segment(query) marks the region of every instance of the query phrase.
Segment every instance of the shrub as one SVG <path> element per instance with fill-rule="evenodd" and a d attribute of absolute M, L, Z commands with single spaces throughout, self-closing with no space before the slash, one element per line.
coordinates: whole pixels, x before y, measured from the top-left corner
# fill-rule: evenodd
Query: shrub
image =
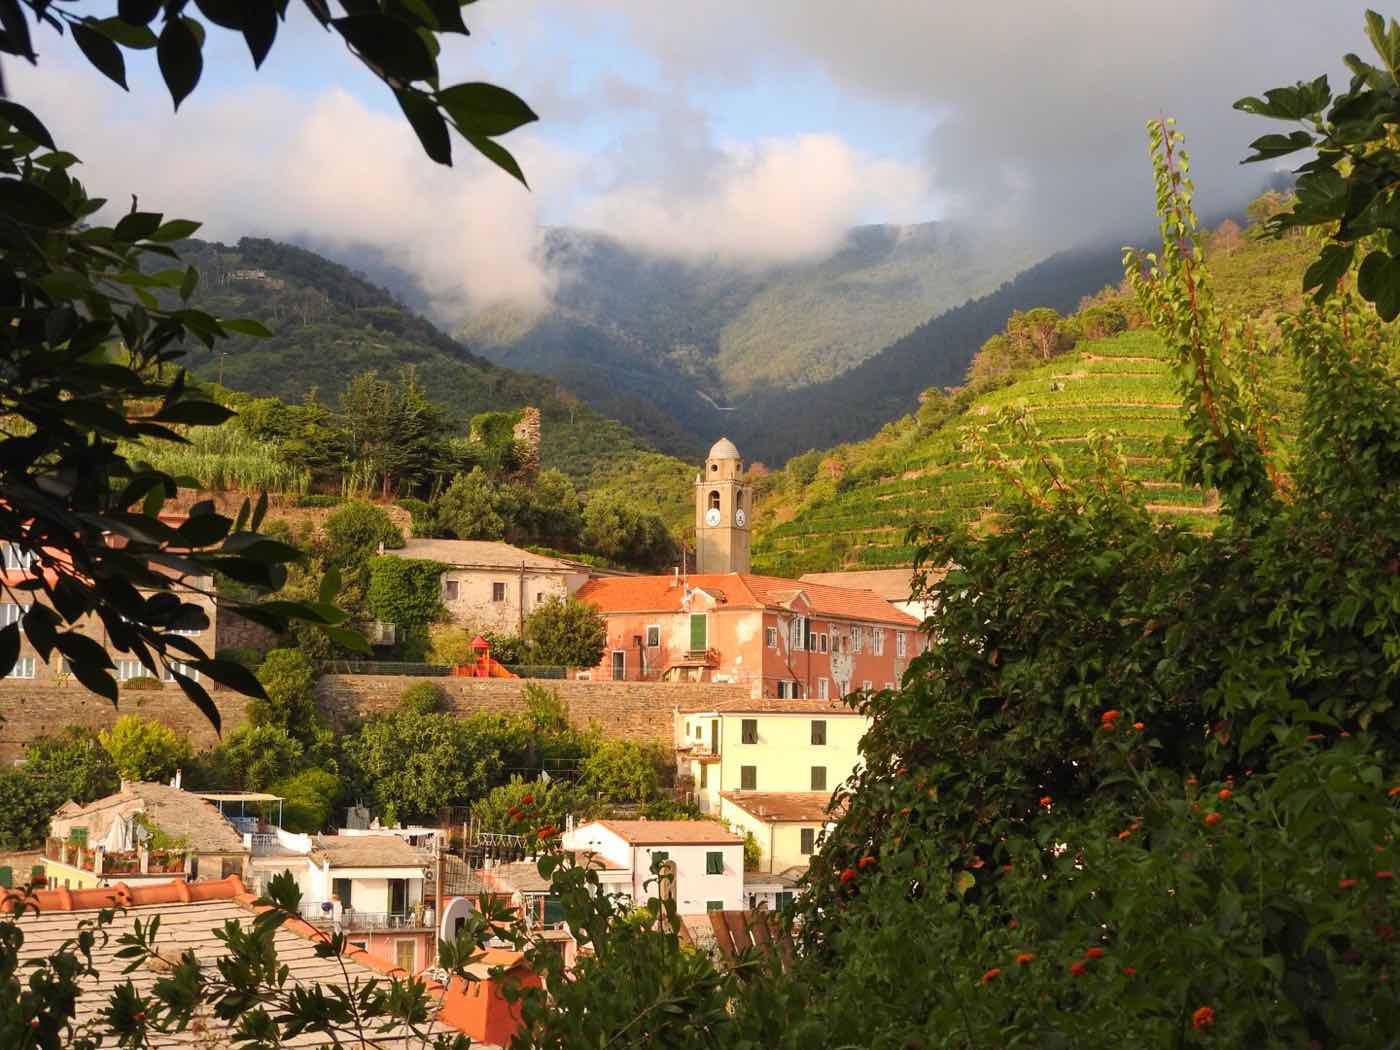
<path fill-rule="evenodd" d="M 399 499 L 397 506 L 409 512 L 411 519 L 412 532 L 415 537 L 429 537 L 433 535 L 436 525 L 436 518 L 432 506 L 424 500 L 413 498 Z"/>
<path fill-rule="evenodd" d="M 598 611 L 592 606 L 573 598 L 552 597 L 536 607 L 526 620 L 525 634 L 530 662 L 539 665 L 559 665 L 571 667 L 594 667 L 601 661 L 606 644 L 606 622 Z"/>
<path fill-rule="evenodd" d="M 441 687 L 431 681 L 421 681 L 406 687 L 401 694 L 399 705 L 402 710 L 418 714 L 434 714 L 448 710 L 449 704 L 447 695 Z"/>
<path fill-rule="evenodd" d="M 301 508 L 321 508 L 338 507 L 345 502 L 344 497 L 334 494 L 312 493 L 298 496 L 294 502 L 295 506 Z"/>
<path fill-rule="evenodd" d="M 161 690 L 164 686 L 160 680 L 152 676 L 143 675 L 125 680 L 121 684 L 121 689 L 132 691 L 142 691 Z"/>
<path fill-rule="evenodd" d="M 363 501 L 353 501 L 340 508 L 327 518 L 323 528 L 325 557 L 329 565 L 340 567 L 353 567 L 362 563 L 375 554 L 382 543 L 386 550 L 404 547 L 402 534 L 383 509 Z"/>
<path fill-rule="evenodd" d="M 146 720 L 136 715 L 122 715 L 110 730 L 99 733 L 100 742 L 110 757 L 121 779 L 137 781 L 162 781 L 171 778 L 177 769 L 190 759 L 192 752 L 189 742 L 170 728 L 158 722 Z"/>
<path fill-rule="evenodd" d="M 442 615 L 440 578 L 446 566 L 438 562 L 387 555 L 371 558 L 367 604 L 370 612 L 376 619 L 405 628 L 425 629 Z"/>
<path fill-rule="evenodd" d="M 235 662 L 252 671 L 257 671 L 264 659 L 264 655 L 259 649 L 244 647 L 227 647 L 217 650 L 216 656 L 220 659 Z"/>
<path fill-rule="evenodd" d="M 453 624 L 434 624 L 427 629 L 430 643 L 429 662 L 454 666 L 462 666 L 470 663 L 475 659 L 471 645 L 475 637 L 471 631 L 464 627 Z"/>
<path fill-rule="evenodd" d="M 579 785 L 581 790 L 597 798 L 614 803 L 647 803 L 658 795 L 662 782 L 658 758 L 654 751 L 631 741 L 610 740 L 603 743 L 584 759 Z"/>
<path fill-rule="evenodd" d="M 319 722 L 314 693 L 316 669 L 301 649 L 275 649 L 268 652 L 257 672 L 257 676 L 263 687 L 268 699 L 250 701 L 247 708 L 248 721 L 254 725 L 273 725 L 281 727 L 294 735 L 307 733 Z"/>
<path fill-rule="evenodd" d="M 343 800 L 344 782 L 337 774 L 323 769 L 311 768 L 294 773 L 270 785 L 268 791 L 283 797 L 283 827 L 289 831 L 301 833 L 315 833 L 333 826 L 335 809 Z"/>

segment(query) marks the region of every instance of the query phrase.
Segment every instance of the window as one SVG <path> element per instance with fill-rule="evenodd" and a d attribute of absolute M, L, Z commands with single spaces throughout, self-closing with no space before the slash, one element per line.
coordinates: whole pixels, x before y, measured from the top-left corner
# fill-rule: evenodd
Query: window
<path fill-rule="evenodd" d="M 870 691 L 873 687 L 873 683 L 869 680 L 863 680 L 861 688 L 865 691 Z"/>
<path fill-rule="evenodd" d="M 624 680 L 626 673 L 626 654 L 625 650 L 613 650 L 611 656 L 612 679 L 616 680 Z"/>
<path fill-rule="evenodd" d="M 33 679 L 35 675 L 36 662 L 33 656 L 20 656 L 16 660 L 6 677 L 20 679 Z"/>
<path fill-rule="evenodd" d="M 707 619 L 705 614 L 692 614 L 690 618 L 690 652 L 704 652 L 707 648 Z"/>
<path fill-rule="evenodd" d="M 790 626 L 790 649 L 794 651 L 802 651 L 805 647 L 805 635 L 807 622 L 805 617 L 798 616 L 793 619 Z"/>
<path fill-rule="evenodd" d="M 811 790 L 815 792 L 820 791 L 825 791 L 827 788 L 827 770 L 825 766 L 813 766 L 811 769 Z"/>
<path fill-rule="evenodd" d="M 659 625 L 648 625 L 646 628 L 646 638 L 645 643 L 647 647 L 658 647 L 660 644 L 660 629 Z"/>
<path fill-rule="evenodd" d="M 703 726 L 697 723 L 695 727 L 695 739 L 699 740 L 702 739 L 703 733 Z"/>
<path fill-rule="evenodd" d="M 493 602 L 504 602 L 506 599 L 506 584 L 503 582 L 492 582 L 492 598 Z"/>
<path fill-rule="evenodd" d="M 819 645 L 819 651 L 825 654 L 828 650 L 828 635 L 824 633 L 817 636 L 817 638 Z"/>
<path fill-rule="evenodd" d="M 827 724 L 825 720 L 812 720 L 810 728 L 810 741 L 813 746 L 824 746 L 827 742 Z"/>
<path fill-rule="evenodd" d="M 815 846 L 816 828 L 802 828 L 800 831 L 800 851 L 801 855 L 812 855 L 815 851 Z"/>
<path fill-rule="evenodd" d="M 133 659 L 115 659 L 116 677 L 119 681 L 128 681 L 134 678 L 141 677 L 148 674 L 139 660 Z"/>
<path fill-rule="evenodd" d="M 706 901 L 706 912 L 722 912 L 724 909 L 723 901 Z"/>
<path fill-rule="evenodd" d="M 777 630 L 773 627 L 766 627 L 765 632 L 766 646 L 770 649 L 777 649 Z"/>
<path fill-rule="evenodd" d="M 856 625 L 851 628 L 851 633 L 854 653 L 862 653 L 864 644 L 864 631 L 862 626 Z"/>
<path fill-rule="evenodd" d="M 781 891 L 776 894 L 776 908 L 780 911 L 786 908 L 792 904 L 795 895 L 790 891 Z"/>
<path fill-rule="evenodd" d="M 28 571 L 33 559 L 33 553 L 14 543 L 5 543 L 3 547 L 3 566 L 6 571 Z"/>
<path fill-rule="evenodd" d="M 756 719 L 743 719 L 741 722 L 741 742 L 744 744 L 758 744 L 758 731 Z"/>
<path fill-rule="evenodd" d="M 535 605 L 542 605 L 547 599 L 545 592 L 536 592 L 535 599 Z"/>
<path fill-rule="evenodd" d="M 894 690 L 894 683 L 890 682 L 884 682 L 884 690 Z"/>
<path fill-rule="evenodd" d="M 878 628 L 872 628 L 874 654 L 881 657 L 884 653 L 884 629 Z"/>
<path fill-rule="evenodd" d="M 827 678 L 823 677 L 818 679 L 818 699 L 826 700 L 830 698 L 829 686 L 829 682 Z"/>
<path fill-rule="evenodd" d="M 724 859 L 722 851 L 707 851 L 706 856 L 706 875 L 720 875 L 724 874 Z"/>
<path fill-rule="evenodd" d="M 187 626 L 185 627 L 173 627 L 169 628 L 169 632 L 177 635 L 186 636 L 196 636 L 200 634 L 204 631 L 205 627 L 195 627 Z"/>
<path fill-rule="evenodd" d="M 8 626 L 19 621 L 25 613 L 26 608 L 14 603 L 0 603 L 0 627 Z"/>
<path fill-rule="evenodd" d="M 451 579 L 444 580 L 443 587 L 443 596 L 445 601 L 452 602 L 458 601 L 459 597 L 459 581 Z"/>
<path fill-rule="evenodd" d="M 803 688 L 801 682 L 794 681 L 790 685 L 790 697 L 794 699 L 803 699 Z"/>
<path fill-rule="evenodd" d="M 400 939 L 395 941 L 395 960 L 398 967 L 411 974 L 415 969 L 415 942 L 411 939 Z"/>
<path fill-rule="evenodd" d="M 788 683 L 785 681 L 779 681 L 776 686 L 778 698 L 783 699 L 788 698 Z"/>
<path fill-rule="evenodd" d="M 702 762 L 700 765 L 699 787 L 703 789 L 708 788 L 708 772 L 709 764 Z"/>
<path fill-rule="evenodd" d="M 757 790 L 756 785 L 756 766 L 741 766 L 740 770 L 741 778 L 741 782 L 740 789 L 748 791 Z"/>
<path fill-rule="evenodd" d="M 708 508 L 716 510 L 720 509 L 720 493 L 716 490 L 712 490 L 709 495 L 708 500 Z"/>
<path fill-rule="evenodd" d="M 900 631 L 896 633 L 896 656 L 904 659 L 907 655 L 907 632 Z"/>
<path fill-rule="evenodd" d="M 178 673 L 197 682 L 200 678 L 200 673 L 189 665 L 178 661 L 173 661 L 167 666 L 161 669 L 161 680 L 168 683 L 176 681 L 173 673 Z"/>

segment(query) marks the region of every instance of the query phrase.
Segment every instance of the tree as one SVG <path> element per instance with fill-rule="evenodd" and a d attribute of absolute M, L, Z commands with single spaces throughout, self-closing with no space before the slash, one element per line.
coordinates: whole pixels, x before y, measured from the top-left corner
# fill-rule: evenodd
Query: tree
<path fill-rule="evenodd" d="M 314 731 L 320 720 L 315 698 L 316 668 L 300 649 L 275 649 L 268 652 L 256 674 L 265 691 L 266 700 L 251 702 L 248 706 L 248 719 L 251 724 L 275 726 L 288 731 L 292 735 L 305 740 Z"/>
<path fill-rule="evenodd" d="M 573 667 L 592 667 L 601 662 L 607 639 L 606 621 L 594 607 L 571 597 L 565 598 L 554 596 L 537 605 L 526 620 L 524 633 L 530 661 L 537 664 Z"/>
<path fill-rule="evenodd" d="M 567 783 L 558 781 L 527 780 L 514 775 L 509 782 L 495 787 L 472 803 L 470 813 L 474 825 L 481 831 L 503 834 L 528 834 L 544 824 L 563 828 L 567 816 L 572 815 L 577 819 L 586 819 L 586 813 L 580 809 L 578 796 Z"/>
<path fill-rule="evenodd" d="M 659 568 L 673 561 L 676 555 L 676 545 L 663 520 L 655 513 L 638 508 L 625 497 L 616 493 L 606 492 L 590 500 L 584 512 L 583 545 L 587 549 L 619 562 L 642 567 Z"/>
<path fill-rule="evenodd" d="M 1353 75 L 1347 91 L 1334 97 L 1325 74 L 1313 80 L 1266 91 L 1263 98 L 1245 97 L 1235 103 L 1236 110 L 1302 125 L 1303 130 L 1262 136 L 1254 141 L 1245 163 L 1274 161 L 1306 149 L 1316 155 L 1297 169 L 1296 192 L 1287 208 L 1265 218 L 1264 231 L 1274 236 L 1319 226 L 1329 240 L 1303 278 L 1304 291 L 1315 290 L 1318 301 L 1333 293 L 1359 257 L 1355 288 L 1388 322 L 1400 315 L 1400 208 L 1396 208 L 1400 151 L 1392 132 L 1400 119 L 1400 23 L 1367 10 L 1365 32 L 1381 63 L 1377 67 L 1350 53 L 1343 59 Z"/>
<path fill-rule="evenodd" d="M 334 826 L 335 808 L 341 800 L 344 788 L 343 780 L 336 774 L 325 769 L 309 768 L 291 774 L 269 785 L 269 792 L 283 797 L 283 827 L 289 831 L 301 833 L 316 833 Z"/>
<path fill-rule="evenodd" d="M 339 508 L 326 519 L 323 529 L 324 539 L 322 550 L 327 564 L 343 571 L 354 571 L 377 553 L 381 545 L 386 549 L 398 549 L 404 547 L 404 539 L 401 532 L 382 508 L 363 501 L 353 501 Z"/>
<path fill-rule="evenodd" d="M 192 757 L 192 751 L 188 741 L 180 737 L 173 729 L 158 722 L 147 720 L 129 713 L 118 718 L 111 730 L 104 730 L 99 735 L 100 742 L 111 757 L 112 762 L 122 779 L 134 781 L 164 781 L 170 779 L 178 769 Z"/>
<path fill-rule="evenodd" d="M 448 697 L 441 687 L 430 681 L 422 681 L 406 687 L 400 697 L 400 709 L 419 714 L 435 714 L 444 712 L 449 706 Z"/>
<path fill-rule="evenodd" d="M 25 773 L 44 784 L 63 801 L 70 800 L 86 804 L 118 790 L 120 777 L 109 753 L 103 746 L 97 732 L 86 727 L 71 725 L 34 739 L 25 750 L 22 767 Z"/>
<path fill-rule="evenodd" d="M 302 743 L 290 734 L 283 725 L 262 723 L 246 725 L 233 733 L 221 746 L 223 762 L 234 777 L 232 781 L 218 786 L 250 791 L 269 791 L 271 784 L 287 776 L 299 766 L 304 750 Z"/>
<path fill-rule="evenodd" d="M 438 523 L 456 539 L 500 540 L 505 536 L 506 522 L 498 508 L 498 487 L 480 467 L 475 467 L 469 473 L 456 476 L 438 501 L 436 515 Z"/>
<path fill-rule="evenodd" d="M 596 798 L 615 803 L 647 803 L 658 796 L 662 782 L 657 755 L 654 750 L 631 741 L 607 740 L 583 760 L 580 790 Z"/>

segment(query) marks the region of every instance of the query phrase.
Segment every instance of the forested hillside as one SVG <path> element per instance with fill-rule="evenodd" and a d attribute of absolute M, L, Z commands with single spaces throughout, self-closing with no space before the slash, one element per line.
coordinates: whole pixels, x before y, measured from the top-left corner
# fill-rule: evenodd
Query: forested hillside
<path fill-rule="evenodd" d="M 550 311 L 531 317 L 512 307 L 497 307 L 468 317 L 461 328 L 464 339 L 494 362 L 555 376 L 604 414 L 624 420 L 663 449 L 694 455 L 737 418 L 750 423 L 754 456 L 772 459 L 779 439 L 767 416 L 768 401 L 784 392 L 834 380 L 939 313 L 991 291 L 1036 260 L 1028 248 L 995 244 L 987 234 L 930 222 L 914 226 L 873 226 L 854 229 L 828 258 L 795 265 L 760 267 L 716 262 L 694 263 L 652 256 L 600 235 L 556 228 L 547 235 L 544 262 L 560 279 Z"/>
<path fill-rule="evenodd" d="M 272 329 L 272 338 L 236 337 L 221 345 L 220 352 L 192 351 L 188 362 L 192 373 L 236 390 L 296 402 L 312 392 L 322 403 L 333 406 L 354 375 L 373 370 L 390 377 L 411 365 L 422 388 L 462 426 L 475 414 L 534 405 L 543 413 L 543 465 L 560 469 L 578 481 L 586 481 L 596 469 L 645 451 L 648 446 L 626 427 L 591 410 L 556 380 L 505 369 L 472 353 L 382 289 L 315 252 L 270 240 L 245 238 L 235 246 L 191 240 L 181 248 L 202 276 L 194 303 L 219 316 L 256 318 Z"/>
<path fill-rule="evenodd" d="M 974 464 L 966 429 L 989 425 L 1004 406 L 1022 406 L 1071 472 L 1081 472 L 1090 461 L 1088 440 L 1093 433 L 1116 433 L 1127 458 L 1130 475 L 1144 485 L 1151 510 L 1189 525 L 1208 528 L 1215 510 L 1212 494 L 1179 484 L 1163 442 L 1182 435 L 1180 400 L 1163 343 L 1142 322 L 1130 297 L 1109 289 L 1067 319 L 1040 308 L 1013 317 L 1008 332 L 985 341 L 965 386 L 951 396 L 936 388 L 926 390 L 918 410 L 890 424 L 871 440 L 794 457 L 783 470 L 763 478 L 755 570 L 785 574 L 850 567 L 912 565 L 914 550 L 907 531 L 945 516 L 966 520 L 985 515 L 997 493 L 995 481 Z M 1206 242 L 1218 297 L 1236 315 L 1263 319 L 1298 303 L 1302 272 L 1311 256 L 1306 240 L 1259 241 L 1248 237 L 1229 221 Z M 1255 362 L 1260 396 L 1277 417 L 1275 441 L 1286 460 L 1297 394 L 1291 361 L 1261 345 Z M 1256 209 L 1257 215 L 1274 206 L 1266 199 Z"/>

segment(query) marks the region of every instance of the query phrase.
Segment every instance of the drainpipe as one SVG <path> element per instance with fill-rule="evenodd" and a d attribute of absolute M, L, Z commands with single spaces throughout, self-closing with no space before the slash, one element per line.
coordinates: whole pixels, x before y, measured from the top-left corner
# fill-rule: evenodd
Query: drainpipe
<path fill-rule="evenodd" d="M 526 590 L 525 579 L 525 565 L 522 560 L 519 570 L 519 596 L 518 637 L 523 637 L 523 627 L 525 616 Z"/>

